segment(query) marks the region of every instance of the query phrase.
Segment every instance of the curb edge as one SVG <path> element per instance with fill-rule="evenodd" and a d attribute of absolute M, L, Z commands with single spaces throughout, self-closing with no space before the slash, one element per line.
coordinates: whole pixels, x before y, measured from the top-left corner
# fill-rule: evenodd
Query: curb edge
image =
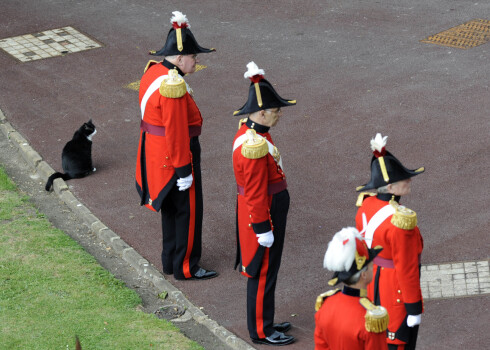
<path fill-rule="evenodd" d="M 109 246 L 123 259 L 135 269 L 140 276 L 146 279 L 155 286 L 159 293 L 165 291 L 169 292 L 178 304 L 185 307 L 195 321 L 204 326 L 222 342 L 236 350 L 250 350 L 255 349 L 243 340 L 210 318 L 197 307 L 190 302 L 180 290 L 173 285 L 154 267 L 135 250 L 111 230 L 72 194 L 64 180 L 56 179 L 53 184 L 54 192 L 82 221 L 89 231 L 105 242 Z M 38 173 L 44 182 L 55 171 L 30 145 L 26 139 L 9 123 L 2 110 L 0 108 L 0 129 L 5 136 L 17 149 L 22 157 L 30 167 Z"/>

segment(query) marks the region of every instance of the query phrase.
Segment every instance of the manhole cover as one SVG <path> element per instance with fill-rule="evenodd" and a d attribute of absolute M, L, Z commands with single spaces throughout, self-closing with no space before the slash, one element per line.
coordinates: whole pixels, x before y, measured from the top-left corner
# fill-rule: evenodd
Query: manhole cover
<path fill-rule="evenodd" d="M 153 313 L 158 317 L 158 318 L 170 320 L 181 316 L 185 313 L 185 309 L 183 307 L 174 304 L 161 307 Z"/>
<path fill-rule="evenodd" d="M 66 54 L 88 50 L 101 47 L 103 45 L 83 34 L 71 26 L 61 28 L 54 29 L 36 33 L 28 34 L 10 38 L 0 39 L 0 48 L 18 60 L 24 62 L 32 61 L 52 57 L 60 56 Z"/>
<path fill-rule="evenodd" d="M 484 44 L 490 40 L 490 20 L 476 19 L 431 36 L 422 40 L 420 42 L 437 44 L 439 45 L 464 49 L 475 47 Z"/>

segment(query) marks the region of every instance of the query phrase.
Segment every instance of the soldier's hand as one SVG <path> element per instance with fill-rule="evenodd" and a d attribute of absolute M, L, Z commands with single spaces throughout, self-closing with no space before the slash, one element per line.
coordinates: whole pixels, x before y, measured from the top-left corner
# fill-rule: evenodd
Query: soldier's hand
<path fill-rule="evenodd" d="M 177 186 L 179 187 L 179 191 L 184 191 L 191 187 L 193 181 L 193 177 L 191 173 L 190 175 L 184 178 L 181 178 L 177 179 Z"/>
<path fill-rule="evenodd" d="M 269 248 L 273 245 L 274 241 L 274 236 L 272 232 L 273 231 L 268 231 L 268 232 L 260 234 L 256 234 L 256 235 L 258 239 L 258 243 L 263 246 Z"/>
<path fill-rule="evenodd" d="M 407 323 L 408 327 L 413 327 L 419 325 L 420 325 L 421 321 L 421 314 L 417 314 L 419 315 L 408 315 L 407 319 Z"/>

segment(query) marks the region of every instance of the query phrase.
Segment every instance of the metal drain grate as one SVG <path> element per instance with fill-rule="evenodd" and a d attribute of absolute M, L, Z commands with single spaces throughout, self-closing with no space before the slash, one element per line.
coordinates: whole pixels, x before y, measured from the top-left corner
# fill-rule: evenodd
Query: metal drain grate
<path fill-rule="evenodd" d="M 431 43 L 439 45 L 464 49 L 472 48 L 483 44 L 490 41 L 490 20 L 476 19 L 431 36 L 420 41 L 426 43 Z"/>
<path fill-rule="evenodd" d="M 41 32 L 3 39 L 0 40 L 0 48 L 18 60 L 24 62 L 32 61 L 52 57 L 60 56 L 65 54 L 83 51 L 101 47 L 102 45 L 70 26 L 54 29 Z"/>

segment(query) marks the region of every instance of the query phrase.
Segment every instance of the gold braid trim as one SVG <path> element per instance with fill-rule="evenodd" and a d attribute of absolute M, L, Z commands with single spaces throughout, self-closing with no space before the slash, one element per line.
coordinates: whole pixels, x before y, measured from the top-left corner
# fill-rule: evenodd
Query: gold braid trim
<path fill-rule="evenodd" d="M 248 118 L 242 118 L 242 120 L 241 118 L 239 122 L 238 129 L 239 129 L 241 128 L 243 124 L 247 122 Z"/>
<path fill-rule="evenodd" d="M 370 302 L 368 298 L 360 298 L 359 303 L 367 310 L 365 316 L 365 327 L 368 332 L 379 333 L 385 332 L 388 326 L 389 316 L 387 310 L 381 306 L 376 306 Z"/>
<path fill-rule="evenodd" d="M 404 230 L 410 230 L 414 229 L 417 225 L 417 216 L 416 212 L 410 209 L 400 205 L 396 202 L 392 200 L 390 203 L 395 209 L 395 212 L 392 217 L 391 222 L 393 225 Z"/>
<path fill-rule="evenodd" d="M 176 31 L 177 47 L 180 53 L 183 49 L 182 30 L 181 28 L 177 28 Z"/>
<path fill-rule="evenodd" d="M 357 270 L 360 271 L 363 267 L 366 261 L 366 257 L 365 256 L 361 256 L 356 249 L 355 254 L 355 259 Z"/>
<path fill-rule="evenodd" d="M 252 159 L 258 159 L 263 157 L 269 153 L 268 146 L 266 139 L 261 136 L 257 135 L 255 129 L 249 129 L 246 133 L 249 138 L 243 142 L 242 146 L 241 153 L 245 158 Z"/>
<path fill-rule="evenodd" d="M 381 169 L 384 181 L 388 184 L 389 182 L 389 178 L 386 167 L 384 160 L 384 157 L 379 157 L 378 160 L 380 165 L 380 169 Z"/>
<path fill-rule="evenodd" d="M 242 145 L 242 149 L 241 152 L 243 156 L 249 159 L 258 159 L 263 157 L 268 154 L 268 146 L 265 140 L 263 140 L 258 144 L 249 145 L 245 143 Z"/>
<path fill-rule="evenodd" d="M 144 70 L 145 73 L 152 65 L 160 63 L 159 61 L 151 60 L 149 60 Z"/>
<path fill-rule="evenodd" d="M 163 80 L 160 86 L 159 91 L 162 96 L 169 98 L 180 98 L 186 94 L 187 88 L 184 79 L 179 77 L 176 69 L 170 69 L 168 73 L 168 77 Z"/>
<path fill-rule="evenodd" d="M 356 202 L 356 206 L 359 207 L 361 207 L 364 200 L 367 196 L 374 196 L 377 194 L 373 192 L 361 192 L 358 197 Z"/>
<path fill-rule="evenodd" d="M 261 95 L 260 88 L 258 83 L 254 83 L 255 87 L 256 94 L 257 98 L 258 106 L 261 107 L 262 107 L 263 104 Z"/>
<path fill-rule="evenodd" d="M 315 311 L 318 311 L 322 305 L 325 299 L 335 294 L 341 290 L 339 289 L 334 289 L 321 294 L 317 297 L 315 305 Z"/>

